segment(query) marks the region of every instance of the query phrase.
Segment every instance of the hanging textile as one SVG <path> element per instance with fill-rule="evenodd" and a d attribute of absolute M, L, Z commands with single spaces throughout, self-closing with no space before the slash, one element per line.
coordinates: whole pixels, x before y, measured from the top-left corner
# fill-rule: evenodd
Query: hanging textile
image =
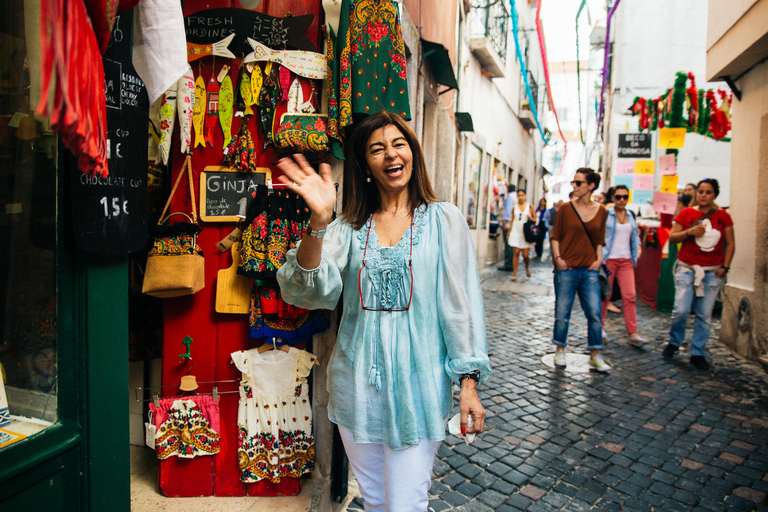
<path fill-rule="evenodd" d="M 330 326 L 330 311 L 324 310 L 314 310 L 310 311 L 288 305 L 283 301 L 277 288 L 262 286 L 254 286 L 251 295 L 251 303 L 249 321 L 249 333 L 252 338 L 260 339 L 276 337 L 285 339 L 290 345 L 308 341 L 313 335 L 326 331 Z M 268 314 L 264 311 L 272 311 L 272 314 Z"/>
<path fill-rule="evenodd" d="M 56 133 L 60 133 L 64 144 L 78 159 L 78 167 L 86 174 L 108 176 L 107 159 L 106 106 L 104 71 L 97 39 L 82 0 L 42 0 L 40 22 L 42 59 L 41 66 L 41 95 L 35 114 L 49 119 L 51 130 Z"/>
<path fill-rule="evenodd" d="M 238 461 L 243 482 L 251 483 L 266 480 L 276 483 L 285 477 L 299 477 L 312 471 L 314 467 L 314 446 L 311 405 L 308 399 L 307 378 L 317 357 L 308 352 L 291 347 L 287 352 L 274 350 L 259 354 L 258 349 L 231 353 L 233 362 L 242 374 L 237 424 L 238 438 Z"/>
<path fill-rule="evenodd" d="M 192 458 L 196 456 L 217 454 L 220 450 L 220 425 L 219 402 L 214 400 L 210 395 L 196 395 L 191 397 L 161 399 L 157 408 L 153 402 L 149 404 L 153 424 L 156 428 L 155 445 L 158 459 L 165 459 L 172 456 L 177 456 L 183 458 Z"/>
<path fill-rule="evenodd" d="M 277 271 L 286 260 L 286 253 L 297 245 L 304 235 L 310 214 L 305 202 L 295 193 L 281 188 L 270 194 L 266 185 L 257 185 L 253 200 L 249 205 L 245 221 L 246 227 L 242 236 L 243 245 L 238 269 L 238 273 L 252 278 L 275 280 Z"/>
<path fill-rule="evenodd" d="M 343 139 L 343 129 L 352 123 L 352 114 L 368 114 L 383 110 L 399 114 L 406 120 L 411 120 L 404 43 L 402 37 L 397 4 L 394 0 L 342 0 L 338 34 L 329 27 L 328 52 L 330 78 L 328 82 L 329 112 L 329 133 L 335 140 L 333 152 L 336 157 L 341 155 L 340 145 Z"/>

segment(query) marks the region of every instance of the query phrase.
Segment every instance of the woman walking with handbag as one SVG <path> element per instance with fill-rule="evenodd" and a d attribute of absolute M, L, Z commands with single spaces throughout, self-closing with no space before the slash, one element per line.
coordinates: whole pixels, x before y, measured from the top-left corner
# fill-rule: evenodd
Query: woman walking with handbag
<path fill-rule="evenodd" d="M 513 248 L 513 274 L 512 281 L 517 281 L 517 272 L 519 264 L 519 256 L 522 251 L 523 259 L 527 277 L 531 276 L 529 265 L 530 260 L 529 255 L 530 247 L 535 244 L 525 240 L 524 225 L 529 221 L 535 224 L 536 218 L 533 206 L 526 201 L 526 193 L 522 190 L 517 190 L 517 202 L 513 209 L 511 219 L 510 233 L 508 241 L 508 245 Z"/>
<path fill-rule="evenodd" d="M 555 219 L 551 240 L 554 266 L 555 306 L 555 322 L 552 341 L 557 345 L 553 363 L 558 367 L 565 367 L 567 363 L 565 351 L 571 312 L 576 293 L 588 322 L 588 347 L 590 351 L 589 367 L 601 372 L 610 371 L 611 367 L 604 360 L 600 352 L 603 348 L 601 332 L 601 299 L 598 272 L 602 264 L 602 249 L 605 244 L 606 210 L 598 203 L 591 201 L 591 193 L 600 185 L 600 176 L 591 168 L 578 168 L 571 183 L 573 187 L 573 198 L 569 204 L 561 206 Z"/>
<path fill-rule="evenodd" d="M 637 334 L 635 271 L 635 267 L 641 252 L 639 233 L 634 213 L 626 209 L 629 196 L 628 187 L 619 184 L 614 190 L 613 197 L 614 204 L 607 211 L 604 257 L 609 274 L 608 278 L 609 286 L 613 288 L 614 280 L 618 281 L 621 291 L 622 304 L 625 323 L 629 344 L 637 346 L 642 345 L 648 341 Z M 609 296 L 602 303 L 602 325 L 604 326 L 609 304 Z"/>

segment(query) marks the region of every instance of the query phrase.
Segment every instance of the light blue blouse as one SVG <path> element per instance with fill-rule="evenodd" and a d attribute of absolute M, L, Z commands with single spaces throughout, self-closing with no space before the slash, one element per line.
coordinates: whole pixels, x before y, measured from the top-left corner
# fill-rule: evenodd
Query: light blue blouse
<path fill-rule="evenodd" d="M 359 231 L 340 218 L 330 224 L 323 240 L 322 259 L 317 269 L 307 270 L 298 265 L 295 250 L 291 250 L 277 275 L 283 299 L 290 304 L 309 309 L 334 309 L 343 291 L 343 313 L 335 347 L 328 365 L 329 416 L 331 421 L 351 431 L 356 442 L 383 444 L 395 450 L 418 444 L 421 438 L 437 441 L 445 439 L 445 420 L 452 406 L 451 383 L 464 373 L 479 369 L 481 383 L 490 376 L 483 301 L 475 252 L 466 221 L 458 208 L 447 202 L 436 202 L 417 208 L 412 225 L 394 247 L 381 247 L 371 218 Z M 412 281 L 407 259 L 412 258 L 413 289 L 410 307 L 405 311 L 367 311 L 362 308 L 358 282 L 364 250 L 367 262 L 360 281 L 366 308 L 400 308 L 408 303 Z"/>

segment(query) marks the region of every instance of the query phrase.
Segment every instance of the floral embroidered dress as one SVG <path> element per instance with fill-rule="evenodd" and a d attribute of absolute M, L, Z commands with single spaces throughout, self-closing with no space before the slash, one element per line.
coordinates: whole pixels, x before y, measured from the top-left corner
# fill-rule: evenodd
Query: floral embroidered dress
<path fill-rule="evenodd" d="M 284 301 L 300 307 L 333 309 L 343 292 L 343 313 L 334 350 L 328 365 L 329 416 L 331 421 L 351 431 L 356 442 L 383 444 L 395 450 L 418 444 L 423 437 L 436 442 L 445 438 L 445 420 L 452 406 L 451 384 L 462 374 L 479 369 L 481 383 L 490 375 L 486 344 L 484 308 L 476 259 L 470 233 L 461 211 L 449 203 L 436 202 L 416 208 L 412 225 L 393 248 L 379 245 L 374 223 L 371 219 L 358 231 L 341 218 L 331 223 L 323 240 L 321 263 L 314 269 L 304 269 L 297 263 L 295 250 L 291 250 L 277 275 Z M 388 311 L 363 310 L 360 296 L 367 309 L 392 309 Z M 364 252 L 367 263 L 361 273 Z"/>
<path fill-rule="evenodd" d="M 191 458 L 201 455 L 212 455 L 220 452 L 219 417 L 218 402 L 214 402 L 210 395 L 199 395 L 188 399 L 162 400 L 158 408 L 150 403 L 150 410 L 159 424 L 155 439 L 155 446 L 158 459 L 165 459 L 174 455 L 183 458 Z"/>
<path fill-rule="evenodd" d="M 273 350 L 259 354 L 257 349 L 234 352 L 231 356 L 236 366 L 242 373 L 238 414 L 238 458 L 242 482 L 251 483 L 265 479 L 277 483 L 284 477 L 299 477 L 312 471 L 314 464 L 314 448 L 311 406 L 308 399 L 307 378 L 317 357 L 307 352 L 291 347 L 288 352 Z"/>
<path fill-rule="evenodd" d="M 339 142 L 343 140 L 343 131 L 346 126 L 352 125 L 352 114 L 368 114 L 384 110 L 402 115 L 407 120 L 411 119 L 406 67 L 405 48 L 402 36 L 397 3 L 393 0 L 342 0 L 338 35 L 331 28 L 328 43 L 328 56 L 331 76 L 328 82 L 329 112 L 328 133 L 335 141 L 333 148 L 334 155 L 342 159 Z"/>

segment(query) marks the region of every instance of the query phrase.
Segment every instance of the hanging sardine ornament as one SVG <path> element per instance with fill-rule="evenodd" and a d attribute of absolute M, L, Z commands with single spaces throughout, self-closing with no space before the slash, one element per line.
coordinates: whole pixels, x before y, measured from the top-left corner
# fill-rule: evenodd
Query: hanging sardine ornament
<path fill-rule="evenodd" d="M 262 86 L 263 82 L 263 78 L 261 69 L 259 65 L 255 65 L 251 74 L 251 79 L 250 79 L 252 91 L 252 105 L 259 105 L 259 99 Z"/>
<path fill-rule="evenodd" d="M 218 115 L 224 138 L 223 149 L 228 144 L 232 136 L 231 130 L 233 117 L 234 101 L 234 97 L 233 84 L 228 73 L 223 80 L 220 87 L 219 96 Z"/>
<path fill-rule="evenodd" d="M 218 120 L 219 85 L 213 74 L 207 84 L 206 91 L 206 107 L 204 125 L 204 132 L 205 142 L 209 147 L 213 147 L 214 133 Z"/>
<path fill-rule="evenodd" d="M 177 110 L 180 126 L 181 153 L 186 154 L 192 147 L 192 125 L 193 105 L 195 94 L 195 89 L 194 76 L 191 68 L 177 81 Z"/>
<path fill-rule="evenodd" d="M 236 80 L 233 85 L 234 85 L 233 93 L 234 95 L 234 117 L 243 117 L 246 105 L 242 93 L 242 82 L 245 75 L 245 66 L 241 65 L 238 71 Z"/>
<path fill-rule="evenodd" d="M 198 76 L 195 83 L 195 94 L 194 99 L 192 119 L 195 135 L 194 147 L 205 145 L 204 133 L 203 129 L 205 117 L 205 109 L 206 89 L 205 82 L 202 76 Z"/>
<path fill-rule="evenodd" d="M 288 101 L 288 97 L 291 84 L 291 73 L 289 69 L 283 66 L 279 66 L 279 83 L 282 93 L 281 101 Z"/>
<path fill-rule="evenodd" d="M 161 162 L 165 165 L 167 165 L 170 151 L 172 134 L 174 129 L 177 91 L 177 81 L 164 93 L 161 102 L 159 128 L 160 126 L 159 135 L 160 139 L 158 145 L 158 151 L 156 163 Z"/>
<path fill-rule="evenodd" d="M 267 61 L 278 63 L 300 76 L 315 79 L 323 79 L 327 78 L 328 68 L 328 63 L 326 57 L 322 54 L 310 51 L 294 50 L 289 51 L 285 50 L 274 50 L 250 38 L 247 38 L 248 42 L 254 50 L 244 58 L 243 63 Z"/>
<path fill-rule="evenodd" d="M 227 48 L 234 38 L 235 34 L 234 32 L 227 37 L 217 42 L 210 44 L 195 44 L 187 42 L 188 63 L 206 56 L 214 55 L 233 59 L 237 57 Z"/>
<path fill-rule="evenodd" d="M 253 115 L 253 110 L 251 106 L 253 102 L 251 79 L 248 73 L 244 72 L 241 78 L 240 87 L 240 91 L 245 107 L 244 113 L 246 116 Z"/>

